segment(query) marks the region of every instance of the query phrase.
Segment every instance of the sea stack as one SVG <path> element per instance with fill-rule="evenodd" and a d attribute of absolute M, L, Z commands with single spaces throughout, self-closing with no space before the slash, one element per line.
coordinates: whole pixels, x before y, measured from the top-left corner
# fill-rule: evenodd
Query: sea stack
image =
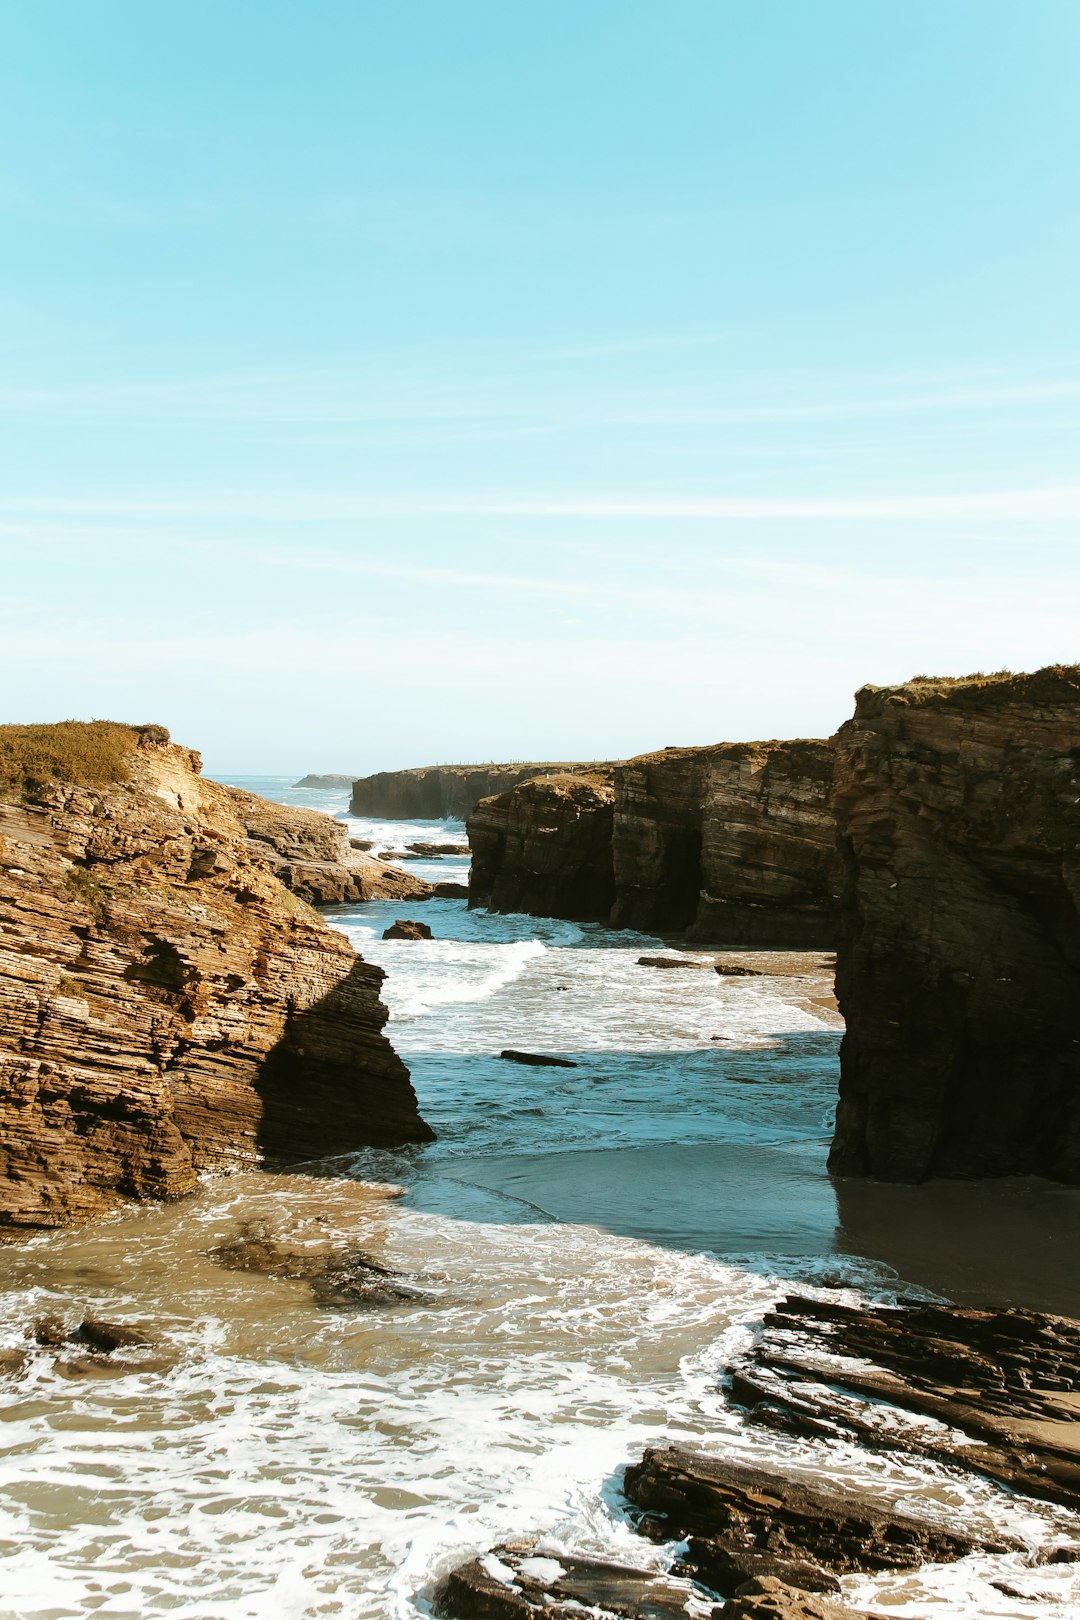
<path fill-rule="evenodd" d="M 346 940 L 279 881 L 272 849 L 262 852 L 230 790 L 201 778 L 199 755 L 171 743 L 165 729 L 98 723 L 0 729 L 0 1229 L 30 1231 L 98 1216 L 126 1198 L 171 1198 L 191 1191 L 198 1171 L 330 1155 L 359 1147 L 430 1139 L 405 1068 L 382 1032 L 388 1013 L 378 997 L 384 973 L 356 956 Z"/>
<path fill-rule="evenodd" d="M 1080 1183 L 1080 668 L 1055 666 L 1030 675 L 975 676 L 958 680 L 916 679 L 903 686 L 860 690 L 854 717 L 838 733 L 835 797 L 844 871 L 836 992 L 848 1029 L 842 1046 L 840 1096 L 830 1167 L 836 1173 L 914 1182 L 932 1175 L 1034 1174 Z"/>

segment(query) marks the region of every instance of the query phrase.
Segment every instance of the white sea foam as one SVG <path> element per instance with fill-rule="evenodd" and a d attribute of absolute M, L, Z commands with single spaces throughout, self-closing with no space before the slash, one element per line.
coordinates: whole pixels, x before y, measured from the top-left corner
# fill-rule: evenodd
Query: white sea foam
<path fill-rule="evenodd" d="M 432 1583 L 456 1562 L 523 1534 L 538 1535 L 538 1560 L 585 1552 L 659 1569 L 670 1553 L 633 1534 L 619 1500 L 619 1470 L 648 1444 L 677 1440 L 798 1473 L 871 1486 L 887 1501 L 1044 1547 L 1076 1535 L 1076 1517 L 935 1466 L 845 1445 L 793 1441 L 745 1424 L 724 1398 L 721 1374 L 769 1303 L 793 1285 L 843 1299 L 887 1295 L 901 1280 L 870 1258 L 836 1252 L 836 1210 L 821 1166 L 835 1076 L 835 1038 L 786 983 L 638 968 L 644 940 L 571 924 L 488 917 L 452 903 L 428 902 L 435 942 L 381 942 L 393 906 L 339 914 L 367 955 L 387 966 L 391 1027 L 441 1139 L 428 1148 L 358 1157 L 373 1176 L 408 1187 L 405 1201 L 342 1178 L 244 1175 L 208 1183 L 191 1204 L 131 1211 L 100 1225 L 0 1252 L 0 1345 L 25 1347 L 27 1327 L 43 1315 L 112 1317 L 146 1324 L 158 1343 L 106 1376 L 71 1352 L 36 1349 L 27 1375 L 4 1388 L 5 1448 L 0 1460 L 1 1620 L 254 1620 L 332 1616 L 411 1620 L 427 1614 Z M 1020 1616 L 1032 1607 L 988 1585 L 992 1578 L 1040 1595 L 1040 1614 L 1064 1620 L 1080 1607 L 1080 1569 L 1066 1564 L 1031 1570 L 1017 1557 L 844 1582 L 859 1606 L 907 1615 Z M 420 1301 L 366 1313 L 319 1309 L 305 1283 L 223 1270 L 208 1253 L 250 1219 L 298 1247 L 355 1245 L 416 1280 Z M 580 1055 L 578 1069 L 536 1071 L 498 1062 L 507 1045 Z M 668 1173 L 677 1167 L 670 1242 L 662 1247 L 640 1237 Z M 588 1212 L 577 1225 L 548 1219 L 556 1179 Z M 743 1248 L 724 1236 L 739 1194 L 749 1223 Z M 619 1183 L 632 1227 L 621 1229 L 611 1187 Z M 763 1215 L 770 1198 L 780 1201 L 775 1234 Z"/>

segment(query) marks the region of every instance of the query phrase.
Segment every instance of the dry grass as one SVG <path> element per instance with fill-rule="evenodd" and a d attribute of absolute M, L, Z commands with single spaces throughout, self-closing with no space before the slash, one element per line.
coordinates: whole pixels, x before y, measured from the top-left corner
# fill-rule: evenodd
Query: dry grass
<path fill-rule="evenodd" d="M 65 721 L 54 725 L 0 725 L 0 795 L 21 797 L 56 782 L 101 785 L 130 779 L 130 761 L 138 734 L 135 727 L 107 721 Z"/>

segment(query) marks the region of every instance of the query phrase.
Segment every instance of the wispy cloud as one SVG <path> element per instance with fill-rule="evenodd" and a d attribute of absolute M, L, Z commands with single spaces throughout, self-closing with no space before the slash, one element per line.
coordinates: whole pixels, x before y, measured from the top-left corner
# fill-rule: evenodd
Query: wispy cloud
<path fill-rule="evenodd" d="M 858 496 L 688 495 L 633 492 L 548 494 L 527 492 L 384 495 L 326 491 L 226 492 L 204 495 L 163 495 L 11 496 L 0 500 L 0 517 L 163 520 L 240 519 L 263 523 L 336 522 L 376 518 L 408 517 L 632 519 L 766 521 L 848 521 L 893 520 L 911 522 L 954 520 L 1065 522 L 1080 520 L 1080 484 L 1059 484 L 1018 489 L 974 490 L 953 494 Z"/>

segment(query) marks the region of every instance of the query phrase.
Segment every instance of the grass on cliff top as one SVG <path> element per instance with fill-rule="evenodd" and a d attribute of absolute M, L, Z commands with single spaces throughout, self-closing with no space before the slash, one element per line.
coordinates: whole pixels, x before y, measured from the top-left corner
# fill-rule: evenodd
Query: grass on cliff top
<path fill-rule="evenodd" d="M 130 761 L 138 734 L 135 727 L 110 721 L 67 721 L 55 724 L 0 725 L 0 795 L 18 797 L 55 783 L 73 783 L 98 786 L 130 779 Z"/>

